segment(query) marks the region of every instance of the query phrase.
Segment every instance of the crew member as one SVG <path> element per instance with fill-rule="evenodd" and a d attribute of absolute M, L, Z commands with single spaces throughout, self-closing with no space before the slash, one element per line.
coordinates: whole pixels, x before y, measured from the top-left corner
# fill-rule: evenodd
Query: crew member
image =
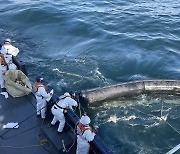
<path fill-rule="evenodd" d="M 72 106 L 73 107 L 77 107 L 77 103 L 72 97 L 73 94 L 71 92 L 71 94 L 67 92 L 65 94 L 64 92 L 65 99 L 64 100 L 69 107 L 69 108 L 73 110 Z"/>
<path fill-rule="evenodd" d="M 95 133 L 92 130 L 92 129 L 89 125 L 91 121 L 90 119 L 87 115 L 83 115 L 80 120 L 80 121 L 77 126 L 77 147 L 76 154 L 88 154 L 90 149 L 90 142 L 94 140 Z"/>
<path fill-rule="evenodd" d="M 19 49 L 15 47 L 11 44 L 11 41 L 8 37 L 6 40 L 5 38 L 4 44 L 1 49 L 1 53 L 5 55 L 6 54 L 14 56 L 17 56 L 18 52 L 19 54 Z"/>
<path fill-rule="evenodd" d="M 45 116 L 47 115 L 45 115 L 47 103 L 46 100 L 50 100 L 51 96 L 52 98 L 52 93 L 47 93 L 47 91 L 45 85 L 41 82 L 43 82 L 43 78 L 42 77 L 38 77 L 37 76 L 36 81 L 34 84 L 35 90 L 36 92 L 35 97 L 36 95 L 37 107 L 37 115 L 41 115 L 41 118 L 44 119 L 45 119 Z"/>
<path fill-rule="evenodd" d="M 2 88 L 6 87 L 4 85 L 4 76 L 7 70 L 7 63 L 6 62 L 3 54 L 0 54 L 0 84 L 1 88 Z"/>
<path fill-rule="evenodd" d="M 52 114 L 54 115 L 53 119 L 51 123 L 52 126 L 56 124 L 57 121 L 59 121 L 59 126 L 57 131 L 59 135 L 61 132 L 62 132 L 65 125 L 65 118 L 64 113 L 66 113 L 69 108 L 69 107 L 65 100 L 66 96 L 64 95 L 63 95 L 59 97 L 60 100 L 56 103 L 54 104 L 51 110 Z"/>
<path fill-rule="evenodd" d="M 11 70 L 17 70 L 17 67 L 12 61 L 11 59 L 8 64 L 8 69 Z"/>
<path fill-rule="evenodd" d="M 18 52 L 19 54 L 19 49 L 15 47 L 11 44 L 11 41 L 8 37 L 6 40 L 5 38 L 4 44 L 1 48 L 1 54 L 3 54 L 6 62 L 8 65 L 8 66 L 12 68 L 10 65 L 12 65 L 12 56 L 17 56 Z"/>

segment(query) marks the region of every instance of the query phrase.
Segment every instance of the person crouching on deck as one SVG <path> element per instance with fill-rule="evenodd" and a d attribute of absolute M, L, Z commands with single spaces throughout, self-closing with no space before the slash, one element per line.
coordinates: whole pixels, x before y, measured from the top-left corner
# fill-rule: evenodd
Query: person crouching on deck
<path fill-rule="evenodd" d="M 51 93 L 47 93 L 45 85 L 41 82 L 43 82 L 43 78 L 42 77 L 38 77 L 37 76 L 36 81 L 34 84 L 35 89 L 36 93 L 35 93 L 37 104 L 37 115 L 41 115 L 41 118 L 44 119 L 45 119 L 45 116 L 47 115 L 45 115 L 47 103 L 47 102 L 45 101 L 50 99 L 52 95 Z"/>
<path fill-rule="evenodd" d="M 80 121 L 77 126 L 77 147 L 76 154 L 88 154 L 90 149 L 90 142 L 94 140 L 95 133 L 92 130 L 92 129 L 89 125 L 91 121 L 90 119 L 87 115 L 83 115 L 80 120 Z"/>

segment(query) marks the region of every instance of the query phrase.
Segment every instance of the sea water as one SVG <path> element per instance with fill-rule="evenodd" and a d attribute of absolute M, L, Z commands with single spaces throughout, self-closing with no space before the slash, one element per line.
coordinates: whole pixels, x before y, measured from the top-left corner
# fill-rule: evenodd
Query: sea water
<path fill-rule="evenodd" d="M 179 125 L 180 117 L 179 113 L 180 109 L 180 96 L 171 95 L 165 94 L 143 94 L 132 97 L 121 97 L 117 99 L 108 101 L 98 102 L 89 106 L 89 111 L 92 115 L 96 115 L 93 119 L 93 124 L 99 127 L 99 134 L 104 141 L 113 149 L 115 153 L 137 153 L 141 154 L 148 153 L 165 153 L 174 147 L 179 144 L 180 128 L 180 123 Z"/>
<path fill-rule="evenodd" d="M 128 81 L 147 79 L 180 79 L 180 60 L 180 0 L 173 1 L 169 0 L 104 0 L 100 1 L 96 0 L 63 0 L 59 1 L 55 0 L 0 0 L 0 38 L 4 39 L 8 37 L 14 41 L 13 44 L 21 50 L 18 57 L 26 63 L 30 80 L 34 82 L 37 75 L 42 75 L 49 89 L 53 88 L 56 94 L 60 95 L 67 91 L 76 91 Z M 116 153 L 165 153 L 179 143 L 179 135 L 166 123 L 168 122 L 179 131 L 179 99 L 171 99 L 174 103 L 164 100 L 162 111 L 162 101 L 151 99 L 147 101 L 144 95 L 142 99 L 122 100 L 102 103 L 99 107 L 87 109 L 92 119 L 99 112 L 99 133 L 107 145 Z"/>

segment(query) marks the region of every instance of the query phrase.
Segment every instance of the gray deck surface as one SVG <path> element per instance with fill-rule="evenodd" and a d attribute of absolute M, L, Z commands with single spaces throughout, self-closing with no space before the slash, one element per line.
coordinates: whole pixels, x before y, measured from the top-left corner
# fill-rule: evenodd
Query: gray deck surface
<path fill-rule="evenodd" d="M 63 149 L 62 139 L 63 140 L 67 150 L 72 146 L 70 145 L 73 145 L 73 149 L 68 150 L 70 151 L 65 153 L 75 153 L 75 149 L 76 150 L 74 147 L 76 147 L 75 143 L 74 145 L 73 144 L 74 142 L 74 140 L 75 136 L 73 134 L 70 129 L 65 129 L 62 134 L 57 134 L 57 130 L 58 124 L 54 125 L 56 126 L 50 127 L 48 122 L 47 124 L 46 121 L 42 128 L 42 133 L 43 131 L 45 135 L 48 139 L 48 140 L 52 142 L 52 146 L 60 153 L 64 153 L 63 152 L 64 147 Z"/>
<path fill-rule="evenodd" d="M 61 137 L 62 139 L 62 136 L 65 140 L 65 144 L 66 142 L 68 147 L 72 142 L 72 139 L 68 140 L 67 139 L 66 137 L 67 133 L 69 133 L 67 138 L 71 138 L 72 136 L 71 132 L 67 132 L 66 133 L 66 134 L 57 135 L 57 128 L 52 128 L 46 127 L 49 123 L 51 119 L 46 119 L 43 124 L 43 127 L 41 127 L 42 121 L 40 117 L 37 117 L 35 111 L 36 111 L 35 104 L 36 106 L 36 101 L 32 93 L 30 95 L 19 98 L 12 98 L 10 95 L 8 99 L 7 99 L 2 95 L 0 95 L 0 150 L 0 154 L 41 154 L 52 153 L 56 154 L 57 150 L 61 149 L 62 143 Z M 2 128 L 3 124 L 7 124 L 9 122 L 18 122 L 19 124 L 19 128 L 17 129 L 6 129 Z M 46 139 L 50 142 L 47 142 L 44 146 L 44 148 L 41 146 L 37 136 L 39 135 L 40 140 L 45 139 Z M 12 146 L 7 148 L 2 148 L 2 146 Z M 58 149 L 59 142 L 61 141 L 61 145 Z M 19 148 L 13 148 L 15 147 L 21 147 Z M 31 146 L 33 145 L 38 145 L 36 146 Z M 73 153 L 75 152 L 70 152 Z"/>

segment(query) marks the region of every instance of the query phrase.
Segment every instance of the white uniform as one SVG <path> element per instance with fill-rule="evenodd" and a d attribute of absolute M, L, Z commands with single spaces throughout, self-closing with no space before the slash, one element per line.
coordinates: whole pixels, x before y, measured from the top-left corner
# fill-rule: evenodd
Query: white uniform
<path fill-rule="evenodd" d="M 5 45 L 3 45 L 1 49 L 1 53 L 5 55 L 7 54 L 15 56 L 17 56 L 18 52 L 19 54 L 19 49 L 10 44 L 7 45 L 6 43 Z"/>
<path fill-rule="evenodd" d="M 71 110 L 72 108 L 72 106 L 77 106 L 77 102 L 73 99 L 70 97 L 66 97 L 64 100 Z"/>
<path fill-rule="evenodd" d="M 80 129 L 80 126 L 77 126 L 77 147 L 76 154 L 88 154 L 90 149 L 90 145 L 89 142 L 93 141 L 95 134 L 95 133 L 88 129 L 89 127 L 89 123 L 91 122 L 90 118 L 86 115 L 83 115 L 80 120 L 80 123 L 78 124 L 82 124 L 86 127 L 84 127 L 84 131 L 80 130 L 83 128 Z"/>
<path fill-rule="evenodd" d="M 65 124 L 65 117 L 63 112 L 64 110 L 67 106 L 66 101 L 65 103 L 64 99 L 62 99 L 56 104 L 58 105 L 54 104 L 51 110 L 53 115 L 54 115 L 53 119 L 51 123 L 51 125 L 55 125 L 56 122 L 59 121 L 59 126 L 57 131 L 60 132 L 62 132 Z"/>
<path fill-rule="evenodd" d="M 10 44 L 6 44 L 2 46 L 1 51 L 1 52 L 4 56 L 5 60 L 8 65 L 9 68 L 12 69 L 16 69 L 16 65 L 12 63 L 12 56 L 17 56 L 18 52 L 19 54 L 19 49 Z"/>
<path fill-rule="evenodd" d="M 90 131 L 92 130 L 85 130 L 84 133 L 83 133 L 79 135 L 77 135 L 77 147 L 76 154 L 88 154 L 90 149 L 90 145 L 89 142 L 93 141 L 95 135 L 96 134 Z"/>
<path fill-rule="evenodd" d="M 9 71 L 10 70 L 16 70 L 17 68 L 17 67 L 14 63 L 13 64 L 11 60 L 8 64 Z"/>
<path fill-rule="evenodd" d="M 45 118 L 46 106 L 47 104 L 46 99 L 50 99 L 50 97 L 51 97 L 49 93 L 48 94 L 43 86 L 39 86 L 37 92 L 36 93 L 37 107 L 37 115 L 40 115 L 41 113 L 41 118 L 45 119 L 43 118 Z"/>
<path fill-rule="evenodd" d="M 4 76 L 7 70 L 7 66 L 1 65 L 0 63 L 0 82 L 1 88 L 4 88 L 5 87 L 4 82 Z"/>

